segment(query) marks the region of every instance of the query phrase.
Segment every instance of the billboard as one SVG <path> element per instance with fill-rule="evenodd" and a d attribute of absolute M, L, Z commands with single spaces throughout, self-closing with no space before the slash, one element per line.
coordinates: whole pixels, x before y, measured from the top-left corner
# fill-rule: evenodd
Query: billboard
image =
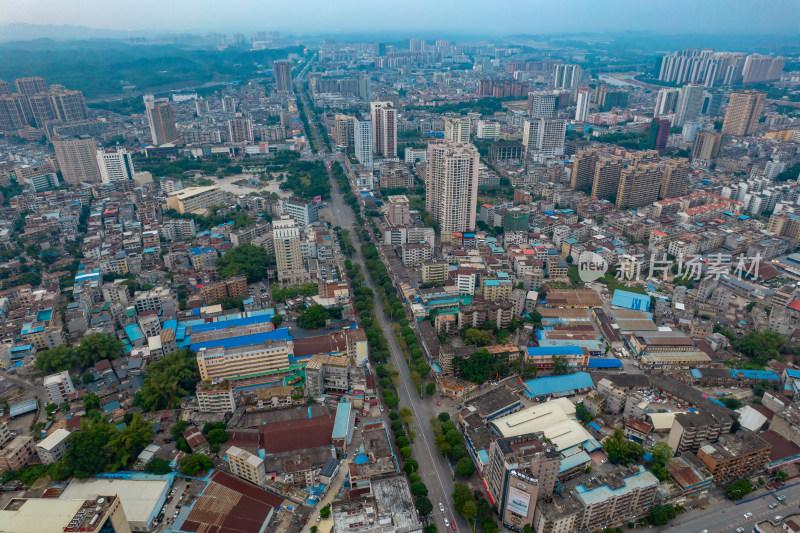
<path fill-rule="evenodd" d="M 528 516 L 531 495 L 524 491 L 512 485 L 509 487 L 509 491 L 507 507 L 508 510 L 524 517 Z"/>

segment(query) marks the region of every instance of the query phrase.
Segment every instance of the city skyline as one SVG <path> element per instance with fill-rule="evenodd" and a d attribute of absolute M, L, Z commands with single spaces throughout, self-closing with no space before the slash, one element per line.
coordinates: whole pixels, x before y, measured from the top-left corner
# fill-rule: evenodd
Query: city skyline
<path fill-rule="evenodd" d="M 521 34 L 551 34 L 583 32 L 657 31 L 676 34 L 696 32 L 711 34 L 731 33 L 774 35 L 795 33 L 800 7 L 797 3 L 786 0 L 772 2 L 768 11 L 747 0 L 693 2 L 682 0 L 672 3 L 669 10 L 630 0 L 617 0 L 610 5 L 580 0 L 572 0 L 565 4 L 511 0 L 500 10 L 491 10 L 474 0 L 459 3 L 457 11 L 448 2 L 432 3 L 413 0 L 404 4 L 406 10 L 425 10 L 425 17 L 402 17 L 400 24 L 390 13 L 364 9 L 357 3 L 327 3 L 314 0 L 304 5 L 304 15 L 311 13 L 316 16 L 299 17 L 292 3 L 237 1 L 237 9 L 206 1 L 177 0 L 166 5 L 149 0 L 129 4 L 129 10 L 119 3 L 110 4 L 94 0 L 83 1 L 79 10 L 69 4 L 42 0 L 31 2 L 9 0 L 0 11 L 6 24 L 34 24 L 76 26 L 98 29 L 130 31 L 254 31 L 263 29 L 304 33 L 327 32 L 331 33 L 374 31 L 404 32 L 473 33 L 489 36 Z M 149 15 L 155 9 L 162 15 L 157 19 Z M 679 31 L 665 32 L 666 28 L 680 28 Z M 124 18 L 119 17 L 120 10 L 127 12 Z M 244 23 L 242 13 L 247 13 Z"/>

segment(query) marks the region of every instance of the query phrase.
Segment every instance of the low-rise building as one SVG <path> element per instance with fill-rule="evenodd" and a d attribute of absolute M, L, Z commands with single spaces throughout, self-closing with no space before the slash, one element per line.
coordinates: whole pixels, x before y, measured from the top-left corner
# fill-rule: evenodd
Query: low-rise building
<path fill-rule="evenodd" d="M 236 446 L 231 446 L 226 453 L 227 460 L 230 471 L 235 475 L 252 483 L 259 486 L 266 486 L 266 476 L 264 460 L 257 456 Z"/>
<path fill-rule="evenodd" d="M 719 484 L 735 479 L 745 477 L 754 472 L 761 471 L 767 467 L 772 446 L 758 435 L 743 431 L 734 437 L 721 439 L 716 443 L 704 444 L 697 452 L 697 456 L 712 475 L 715 483 Z"/>
<path fill-rule="evenodd" d="M 233 388 L 227 381 L 223 381 L 215 383 L 207 381 L 202 381 L 198 383 L 195 395 L 198 401 L 199 411 L 207 413 L 215 413 L 236 412 L 236 403 Z"/>
<path fill-rule="evenodd" d="M 47 391 L 50 402 L 59 405 L 69 400 L 70 395 L 76 392 L 68 371 L 63 371 L 59 373 L 46 376 L 43 381 L 43 385 Z"/>
<path fill-rule="evenodd" d="M 25 436 L 17 436 L 0 451 L 0 470 L 4 470 L 11 471 L 16 470 L 27 464 L 33 457 L 36 452 L 33 441 L 33 438 Z"/>
<path fill-rule="evenodd" d="M 71 433 L 67 429 L 59 428 L 44 439 L 36 444 L 36 450 L 39 457 L 43 464 L 50 464 L 58 461 L 63 458 L 66 452 L 68 444 L 68 439 Z"/>

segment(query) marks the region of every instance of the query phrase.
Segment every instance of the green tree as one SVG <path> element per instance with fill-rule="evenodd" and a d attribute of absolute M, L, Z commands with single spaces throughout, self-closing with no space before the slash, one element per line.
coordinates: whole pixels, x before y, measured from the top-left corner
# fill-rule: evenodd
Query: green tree
<path fill-rule="evenodd" d="M 99 409 L 100 404 L 99 403 L 99 397 L 93 393 L 89 393 L 84 396 L 83 401 L 84 405 L 84 409 L 87 413 L 92 410 Z"/>
<path fill-rule="evenodd" d="M 652 447 L 651 451 L 652 457 L 650 471 L 661 481 L 665 481 L 669 479 L 669 474 L 667 470 L 667 465 L 672 457 L 672 451 L 668 444 L 664 442 L 658 442 Z"/>
<path fill-rule="evenodd" d="M 400 449 L 400 452 L 404 459 L 406 459 L 410 457 L 412 453 L 412 449 L 407 446 Z"/>
<path fill-rule="evenodd" d="M 83 337 L 79 345 L 75 350 L 75 354 L 80 362 L 85 366 L 91 366 L 104 359 L 112 360 L 121 357 L 123 344 L 119 339 L 110 335 L 99 333 L 95 333 Z"/>
<path fill-rule="evenodd" d="M 248 283 L 253 283 L 261 281 L 267 278 L 269 268 L 275 265 L 275 257 L 267 253 L 266 249 L 247 243 L 245 243 L 230 249 L 225 255 L 217 260 L 217 267 L 221 278 L 226 279 L 239 275 L 244 275 L 247 279 Z"/>
<path fill-rule="evenodd" d="M 180 462 L 180 472 L 185 475 L 190 476 L 194 476 L 201 472 L 204 472 L 213 467 L 213 463 L 210 458 L 202 454 L 190 453 L 183 457 Z"/>
<path fill-rule="evenodd" d="M 152 411 L 176 408 L 183 398 L 193 393 L 199 380 L 199 373 L 194 353 L 187 349 L 173 353 L 147 366 L 145 373 L 144 385 L 134 398 L 134 404 L 140 406 L 146 411 Z"/>
<path fill-rule="evenodd" d="M 460 512 L 464 518 L 470 521 L 477 517 L 477 505 L 474 500 L 470 500 L 465 502 L 460 511 Z"/>
<path fill-rule="evenodd" d="M 444 422 L 448 422 L 450 419 L 450 414 L 446 412 L 442 412 L 437 415 L 438 420 L 444 423 Z"/>
<path fill-rule="evenodd" d="M 411 474 L 417 471 L 419 467 L 418 461 L 408 458 L 410 459 L 406 459 L 403 469 L 404 473 Z"/>
<path fill-rule="evenodd" d="M 421 482 L 412 483 L 410 487 L 411 493 L 415 498 L 428 495 L 428 491 L 427 487 L 424 483 L 420 481 Z"/>
<path fill-rule="evenodd" d="M 316 329 L 325 326 L 327 319 L 340 318 L 342 309 L 338 307 L 326 308 L 320 305 L 313 305 L 303 311 L 296 321 L 299 327 L 307 329 Z"/>
<path fill-rule="evenodd" d="M 488 344 L 490 340 L 489 333 L 475 328 L 468 328 L 465 333 L 465 338 L 472 344 L 479 346 L 484 346 Z"/>
<path fill-rule="evenodd" d="M 436 384 L 433 382 L 429 382 L 426 386 L 426 393 L 428 396 L 432 396 L 435 394 L 436 390 Z"/>
<path fill-rule="evenodd" d="M 424 517 L 429 515 L 433 510 L 433 505 L 427 497 L 423 496 L 415 499 L 415 505 L 420 516 Z"/>
<path fill-rule="evenodd" d="M 128 468 L 141 452 L 150 442 L 154 435 L 154 431 L 152 422 L 143 419 L 141 415 L 135 414 L 129 424 L 124 428 L 112 434 L 107 445 L 110 453 L 113 457 L 113 464 L 112 469 L 116 470 Z"/>
<path fill-rule="evenodd" d="M 188 428 L 189 424 L 186 420 L 179 420 L 174 424 L 172 426 L 170 431 L 173 439 L 177 439 L 181 437 L 186 429 Z"/>
<path fill-rule="evenodd" d="M 611 437 L 608 437 L 603 443 L 603 447 L 607 454 L 610 462 L 624 466 L 637 461 L 644 455 L 644 450 L 642 446 L 625 438 L 622 430 L 616 429 Z"/>
<path fill-rule="evenodd" d="M 593 416 L 584 405 L 582 402 L 576 404 L 576 415 L 580 421 L 587 423 L 589 422 L 594 418 Z"/>
<path fill-rule="evenodd" d="M 65 455 L 66 460 L 72 467 L 75 477 L 84 479 L 96 474 L 106 471 L 107 466 L 111 461 L 112 455 L 108 449 L 108 444 L 114 429 L 102 419 L 92 420 L 84 418 L 81 422 L 81 429 L 70 436 L 70 444 Z"/>
<path fill-rule="evenodd" d="M 471 459 L 466 456 L 458 461 L 457 465 L 455 470 L 457 474 L 463 477 L 470 477 L 474 472 L 474 465 Z"/>
<path fill-rule="evenodd" d="M 322 507 L 320 511 L 320 515 L 322 519 L 327 519 L 330 517 L 331 513 L 330 505 L 325 505 L 327 506 Z"/>
<path fill-rule="evenodd" d="M 68 344 L 62 344 L 50 349 L 42 352 L 37 355 L 34 364 L 34 368 L 46 374 L 50 374 L 68 370 L 77 365 L 79 360 L 74 351 Z"/>
<path fill-rule="evenodd" d="M 148 462 L 145 466 L 145 472 L 157 475 L 164 475 L 169 474 L 171 470 L 169 461 L 161 458 L 155 457 Z"/>
<path fill-rule="evenodd" d="M 569 364 L 569 360 L 565 357 L 557 356 L 553 356 L 553 368 L 550 374 L 554 376 L 560 375 L 564 375 L 574 373 L 573 367 Z"/>

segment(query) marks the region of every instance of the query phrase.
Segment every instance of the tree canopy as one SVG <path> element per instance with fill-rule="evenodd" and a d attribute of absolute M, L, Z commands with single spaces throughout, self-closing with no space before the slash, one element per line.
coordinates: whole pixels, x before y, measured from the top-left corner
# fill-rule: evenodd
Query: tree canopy
<path fill-rule="evenodd" d="M 147 366 L 145 373 L 144 385 L 134 398 L 134 404 L 141 407 L 146 411 L 152 411 L 176 408 L 183 398 L 193 393 L 200 378 L 195 355 L 192 351 L 185 349 L 173 353 Z"/>
<path fill-rule="evenodd" d="M 639 460 L 644 454 L 644 448 L 638 444 L 625 438 L 621 429 L 615 429 L 613 436 L 607 438 L 603 443 L 603 447 L 607 454 L 610 462 L 626 466 Z"/>
<path fill-rule="evenodd" d="M 481 349 L 468 358 L 455 357 L 453 362 L 460 375 L 464 378 L 475 383 L 482 383 L 497 376 L 502 377 L 507 376 L 510 370 L 504 358 L 498 355 L 492 355 L 486 349 Z"/>
<path fill-rule="evenodd" d="M 190 453 L 183 457 L 180 462 L 180 472 L 185 475 L 194 476 L 201 472 L 204 472 L 213 467 L 213 463 L 211 459 L 205 455 L 201 454 Z"/>
<path fill-rule="evenodd" d="M 342 308 L 338 307 L 334 307 L 326 308 L 321 305 L 312 305 L 301 313 L 296 322 L 299 327 L 309 329 L 316 329 L 325 326 L 327 320 L 341 318 Z"/>
<path fill-rule="evenodd" d="M 66 344 L 62 344 L 37 355 L 34 365 L 36 369 L 48 374 L 70 369 L 79 365 L 86 366 L 91 366 L 104 359 L 118 359 L 122 354 L 122 342 L 115 337 L 100 333 L 93 333 L 83 337 L 78 347 L 73 348 Z"/>
<path fill-rule="evenodd" d="M 258 282 L 267 278 L 269 268 L 275 265 L 275 257 L 267 253 L 266 249 L 246 243 L 232 248 L 222 257 L 217 262 L 217 266 L 221 278 L 226 279 L 239 275 L 244 275 L 247 279 L 248 283 Z"/>

